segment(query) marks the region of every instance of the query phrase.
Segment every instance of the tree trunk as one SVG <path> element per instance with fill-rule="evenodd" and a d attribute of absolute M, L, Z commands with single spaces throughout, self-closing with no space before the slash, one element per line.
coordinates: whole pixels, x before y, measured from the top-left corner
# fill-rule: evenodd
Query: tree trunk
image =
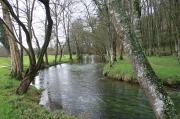
<path fill-rule="evenodd" d="M 68 28 L 67 28 L 67 37 L 66 37 L 66 40 L 67 40 L 68 50 L 69 51 L 69 58 L 71 62 L 74 59 L 72 58 L 71 46 L 70 46 L 70 36 L 69 36 L 70 34 L 69 34 L 69 27 L 70 27 L 69 24 L 70 21 L 68 20 L 68 26 L 67 26 Z M 68 18 L 69 19 L 69 18 Z"/>
<path fill-rule="evenodd" d="M 60 52 L 59 62 L 61 62 L 63 53 L 63 49 L 61 47 Z"/>
<path fill-rule="evenodd" d="M 76 46 L 76 52 L 77 58 L 78 60 L 82 60 L 82 56 L 78 42 L 75 36 L 75 40 L 74 38 Z"/>
<path fill-rule="evenodd" d="M 44 60 L 46 65 L 49 65 L 48 57 L 47 48 L 44 55 Z M 46 18 L 45 18 L 45 36 L 47 32 L 48 19 Z M 46 40 L 46 37 L 45 38 Z"/>
<path fill-rule="evenodd" d="M 121 41 L 120 48 L 120 60 L 123 60 L 123 56 L 124 48 L 123 43 Z"/>
<path fill-rule="evenodd" d="M 139 43 L 139 39 L 141 39 L 140 29 L 139 25 L 140 17 L 138 13 L 139 13 L 139 0 L 129 0 L 131 1 L 127 1 L 128 7 L 128 12 L 129 14 L 124 13 L 124 14 L 120 11 L 115 12 L 116 11 L 111 11 L 114 12 L 113 16 L 113 23 L 116 30 L 119 34 L 122 32 L 122 28 L 125 34 L 124 45 L 127 50 L 128 50 L 130 59 L 134 67 L 135 72 L 137 75 L 138 81 L 141 87 L 142 87 L 146 94 L 152 107 L 157 119 L 177 119 L 176 111 L 174 107 L 174 105 L 172 101 L 164 89 L 160 79 L 157 76 L 153 70 L 144 53 L 143 52 L 141 47 Z"/>
<path fill-rule="evenodd" d="M 34 37 L 37 49 L 36 54 L 37 60 L 40 54 L 41 49 L 38 39 L 36 35 L 33 27 L 32 28 L 33 37 Z M 44 62 L 44 61 L 43 60 L 43 62 Z"/>
<path fill-rule="evenodd" d="M 57 4 L 54 3 L 54 8 L 55 6 L 54 10 L 55 20 L 55 32 L 56 42 L 56 46 L 55 59 L 54 63 L 55 63 L 56 65 L 58 56 L 59 50 L 59 45 L 58 47 L 59 43 L 59 38 L 58 25 L 58 17 L 57 8 Z"/>
<path fill-rule="evenodd" d="M 24 47 L 20 46 L 20 58 L 21 62 L 20 60 L 21 64 L 21 71 L 23 71 L 24 65 L 23 58 L 24 54 L 23 56 L 24 52 L 23 54 L 23 48 Z M 18 25 L 19 29 L 19 41 L 22 45 L 23 44 L 22 41 L 22 34 L 20 25 Z M 17 14 L 18 19 L 19 17 L 19 4 L 18 0 L 16 0 L 17 8 L 16 7 Z"/>
<path fill-rule="evenodd" d="M 24 57 L 23 59 L 24 54 L 23 51 L 24 51 L 22 46 L 20 46 L 20 57 L 21 67 L 21 71 L 25 70 L 24 69 Z M 22 42 L 22 38 L 21 27 L 19 25 L 19 41 L 22 45 L 23 43 Z"/>
<path fill-rule="evenodd" d="M 15 38 L 13 34 L 11 33 L 15 33 L 13 31 L 12 23 L 10 15 L 8 11 L 8 9 L 4 3 L 2 2 L 1 1 L 2 5 L 3 13 L 3 18 L 7 26 L 5 28 L 6 37 L 7 37 L 10 47 L 11 63 L 11 74 L 17 78 L 21 78 L 22 76 L 22 72 L 21 63 L 19 50 L 16 41 L 15 43 Z M 10 30 L 12 31 L 9 31 Z"/>
<path fill-rule="evenodd" d="M 116 62 L 117 61 L 116 56 L 116 37 L 114 33 L 113 42 L 112 40 L 113 53 L 113 62 Z M 113 29 L 113 31 L 114 31 L 114 30 Z"/>
<path fill-rule="evenodd" d="M 25 94 L 28 90 L 29 86 L 34 79 L 35 77 L 36 72 L 35 74 L 35 72 L 31 72 L 31 73 L 25 75 L 25 76 L 21 82 L 19 87 L 17 88 L 16 93 L 20 95 Z"/>
<path fill-rule="evenodd" d="M 112 66 L 112 65 L 116 60 L 117 62 L 116 55 L 116 36 L 114 27 L 111 20 L 111 14 L 109 10 L 109 5 L 110 5 L 106 0 L 105 5 L 105 6 L 107 17 L 106 15 L 107 19 L 107 25 L 109 38 L 110 46 L 110 66 Z"/>
<path fill-rule="evenodd" d="M 70 43 L 69 36 L 67 36 L 67 42 L 69 54 L 69 58 L 71 62 L 73 60 L 72 55 Z"/>
<path fill-rule="evenodd" d="M 49 65 L 48 56 L 47 50 L 45 53 L 45 64 L 48 65 Z"/>
<path fill-rule="evenodd" d="M 59 61 L 60 63 L 63 55 L 63 50 L 65 45 L 61 45 L 60 41 L 59 43 L 60 51 Z"/>
<path fill-rule="evenodd" d="M 44 4 L 46 12 L 46 17 L 48 21 L 47 29 L 46 31 L 44 45 L 43 43 L 42 49 L 39 56 L 38 60 L 35 66 L 33 67 L 34 66 L 30 66 L 33 64 L 30 64 L 29 68 L 26 73 L 23 80 L 19 86 L 16 91 L 18 95 L 19 94 L 23 94 L 26 93 L 30 84 L 34 79 L 35 75 L 37 74 L 39 69 L 40 69 L 42 65 L 43 57 L 45 54 L 47 50 L 47 48 L 49 44 L 51 37 L 51 35 L 53 23 L 50 13 L 49 0 L 39 0 L 40 2 Z M 26 27 L 25 30 L 27 30 Z"/>
<path fill-rule="evenodd" d="M 64 31 L 66 38 L 67 45 L 69 54 L 69 59 L 72 61 L 73 60 L 72 55 L 70 43 L 70 33 L 69 35 L 70 31 L 70 13 L 67 14 L 67 27 L 66 24 L 65 16 L 66 18 L 64 11 L 63 12 L 63 17 L 62 15 L 63 19 L 62 17 L 63 21 L 63 25 Z M 67 9 L 69 10 L 69 6 L 67 6 L 68 8 Z"/>
<path fill-rule="evenodd" d="M 59 52 L 58 41 L 56 41 L 56 47 L 55 58 L 54 62 L 56 65 L 57 61 L 57 60 Z"/>

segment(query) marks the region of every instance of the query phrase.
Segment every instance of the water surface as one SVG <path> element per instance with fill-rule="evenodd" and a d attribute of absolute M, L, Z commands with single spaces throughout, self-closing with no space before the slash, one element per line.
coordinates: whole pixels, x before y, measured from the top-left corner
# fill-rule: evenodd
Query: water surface
<path fill-rule="evenodd" d="M 138 86 L 125 83 L 117 81 L 114 81 L 106 79 L 101 79 L 102 69 L 102 64 L 94 64 L 92 61 L 92 64 L 74 64 L 72 65 L 68 64 L 64 64 L 52 67 L 51 67 L 40 72 L 39 76 L 36 77 L 35 84 L 36 88 L 45 89 L 42 94 L 41 100 L 40 104 L 44 105 L 48 109 L 52 111 L 54 110 L 61 109 L 65 110 L 65 112 L 84 118 L 97 119 L 155 119 L 153 112 L 142 90 Z"/>

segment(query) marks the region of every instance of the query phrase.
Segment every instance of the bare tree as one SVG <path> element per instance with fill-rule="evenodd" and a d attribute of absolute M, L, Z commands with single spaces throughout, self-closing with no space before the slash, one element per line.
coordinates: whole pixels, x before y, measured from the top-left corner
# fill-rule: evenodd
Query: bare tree
<path fill-rule="evenodd" d="M 66 4 L 67 4 L 66 7 L 67 5 L 67 10 L 65 11 L 64 9 L 62 13 L 62 19 L 63 17 L 62 21 L 63 23 L 64 33 L 66 37 L 66 40 L 69 54 L 69 58 L 72 62 L 72 59 L 73 61 L 71 48 L 70 41 L 70 35 L 69 37 L 70 33 L 69 35 L 70 25 L 71 15 L 70 6 L 72 3 L 72 1 L 70 0 L 68 0 Z"/>
<path fill-rule="evenodd" d="M 66 8 L 65 4 L 61 4 L 59 0 L 55 0 L 53 1 L 52 2 L 53 8 L 51 10 L 52 16 L 54 20 L 54 28 L 55 42 L 56 47 L 55 51 L 56 49 L 55 54 L 55 61 L 54 61 L 56 65 L 58 56 L 59 53 L 59 49 L 61 54 L 62 53 L 61 50 L 62 52 L 61 42 L 60 44 L 59 37 L 59 29 L 60 23 L 62 19 L 61 20 L 63 10 Z"/>
<path fill-rule="evenodd" d="M 25 25 L 19 19 L 15 13 L 12 7 L 8 1 L 6 0 L 2 0 L 5 5 L 6 5 L 9 10 L 9 11 L 18 24 L 21 26 L 24 31 L 26 35 L 26 39 L 29 49 L 28 53 L 29 51 L 28 57 L 29 55 L 30 64 L 28 70 L 27 70 L 25 75 L 22 81 L 21 81 L 20 85 L 17 89 L 17 94 L 22 94 L 26 93 L 30 84 L 34 79 L 34 78 L 38 71 L 41 67 L 42 61 L 43 61 L 43 57 L 45 53 L 50 41 L 52 28 L 53 22 L 51 18 L 50 12 L 49 1 L 50 0 L 39 0 L 45 7 L 47 20 L 48 22 L 47 28 L 46 32 L 45 41 L 43 45 L 39 56 L 37 62 L 36 61 L 36 60 L 33 48 L 32 47 L 31 38 L 30 40 L 30 35 Z"/>

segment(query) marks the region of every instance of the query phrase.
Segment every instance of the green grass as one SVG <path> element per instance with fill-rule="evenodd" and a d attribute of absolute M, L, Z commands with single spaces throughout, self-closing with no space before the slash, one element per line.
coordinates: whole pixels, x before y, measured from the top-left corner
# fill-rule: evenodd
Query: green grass
<path fill-rule="evenodd" d="M 162 57 L 155 56 L 151 56 L 153 57 L 148 57 L 148 59 L 150 62 L 154 70 L 159 77 L 165 84 L 171 84 L 169 85 L 176 84 L 180 84 L 180 64 L 178 62 L 176 57 L 170 56 L 160 56 Z M 134 74 L 132 65 L 126 56 L 125 55 L 124 60 L 120 61 L 121 60 L 117 61 L 111 68 L 109 64 L 106 64 L 104 68 L 104 72 L 108 72 L 108 76 L 114 78 L 118 78 L 120 76 L 124 76 L 129 77 L 129 80 L 135 80 L 135 74 Z M 134 79 L 131 79 L 132 78 Z"/>
<path fill-rule="evenodd" d="M 69 55 L 63 55 L 62 60 L 61 58 L 61 63 L 65 63 L 70 62 L 69 57 Z M 55 56 L 53 55 L 48 55 L 48 59 L 49 63 L 53 63 L 55 58 Z M 27 66 L 29 65 L 29 61 L 28 56 L 24 56 L 24 65 Z M 72 56 L 73 60 L 76 60 L 76 55 L 74 55 Z M 59 60 L 58 58 L 57 60 Z"/>
<path fill-rule="evenodd" d="M 66 114 L 61 110 L 54 112 L 49 112 L 43 108 L 43 107 L 38 104 L 39 103 L 40 95 L 40 91 L 31 86 L 30 87 L 27 94 L 20 96 L 15 94 L 16 89 L 20 82 L 10 77 L 10 67 L 1 67 L 4 66 L 9 66 L 10 64 L 10 59 L 8 58 L 0 57 L 0 119 L 75 119 L 75 117 L 71 116 Z"/>
<path fill-rule="evenodd" d="M 4 57 L 0 57 L 0 68 L 3 66 L 10 66 L 10 58 Z"/>

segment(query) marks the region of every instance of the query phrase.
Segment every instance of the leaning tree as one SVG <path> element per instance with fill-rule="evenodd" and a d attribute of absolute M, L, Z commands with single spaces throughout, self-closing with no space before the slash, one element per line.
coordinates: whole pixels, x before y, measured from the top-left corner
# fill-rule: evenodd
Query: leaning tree
<path fill-rule="evenodd" d="M 125 35 L 124 44 L 125 47 L 128 51 L 130 59 L 134 67 L 134 69 L 137 75 L 138 81 L 140 85 L 143 89 L 148 98 L 157 118 L 160 119 L 173 119 L 177 118 L 175 111 L 174 105 L 172 101 L 165 90 L 164 91 L 162 83 L 161 81 L 155 73 L 152 68 L 143 51 L 139 42 L 141 39 L 141 31 L 140 27 L 141 11 L 140 0 L 130 0 L 128 1 L 124 0 L 120 0 L 122 1 L 117 1 L 111 2 L 112 6 L 118 5 L 120 6 L 112 7 L 110 12 L 112 13 L 114 19 L 114 25 L 116 28 L 117 32 L 123 31 Z"/>
<path fill-rule="evenodd" d="M 44 5 L 46 12 L 46 17 L 48 22 L 46 31 L 45 40 L 38 57 L 37 62 L 34 51 L 35 52 L 33 48 L 29 32 L 28 31 L 28 30 L 21 20 L 18 18 L 8 0 L 2 0 L 3 2 L 7 7 L 12 16 L 15 20 L 22 28 L 25 33 L 26 37 L 26 41 L 28 46 L 28 49 L 24 48 L 28 55 L 30 63 L 28 68 L 23 79 L 20 84 L 16 91 L 18 95 L 19 94 L 23 94 L 26 93 L 30 84 L 34 79 L 34 78 L 38 72 L 41 67 L 43 59 L 43 57 L 46 51 L 50 41 L 52 29 L 53 22 L 51 16 L 50 11 L 49 0 L 38 0 Z"/>
<path fill-rule="evenodd" d="M 111 15 L 111 20 L 115 27 L 118 34 L 124 34 L 124 46 L 128 51 L 129 57 L 133 65 L 135 73 L 137 74 L 138 81 L 141 87 L 142 87 L 146 94 L 152 107 L 157 119 L 177 119 L 177 117 L 173 102 L 172 101 L 165 90 L 164 89 L 161 81 L 155 73 L 145 55 L 139 42 L 141 39 L 141 32 L 140 23 L 142 8 L 141 4 L 141 0 L 108 0 L 105 2 L 107 2 Z M 102 0 L 94 0 L 95 3 L 99 6 L 102 4 L 98 3 Z"/>

